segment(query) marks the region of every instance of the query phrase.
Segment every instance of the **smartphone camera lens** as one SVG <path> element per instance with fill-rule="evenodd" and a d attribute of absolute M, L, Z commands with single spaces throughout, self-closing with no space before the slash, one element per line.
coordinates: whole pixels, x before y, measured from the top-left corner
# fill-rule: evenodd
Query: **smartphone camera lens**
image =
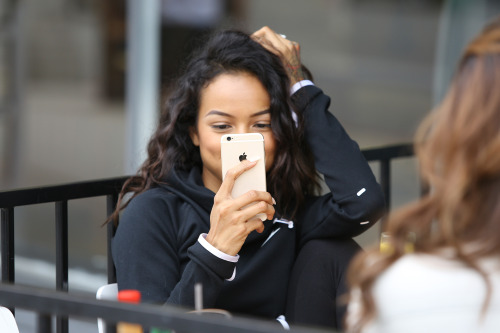
<path fill-rule="evenodd" d="M 227 139 L 227 141 L 231 141 L 232 138 L 228 136 Z"/>

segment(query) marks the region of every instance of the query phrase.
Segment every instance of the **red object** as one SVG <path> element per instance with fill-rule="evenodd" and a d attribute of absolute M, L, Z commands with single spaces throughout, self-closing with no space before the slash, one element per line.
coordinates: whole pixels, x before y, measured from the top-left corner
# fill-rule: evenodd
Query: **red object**
<path fill-rule="evenodd" d="M 141 299 L 141 293 L 137 290 L 123 290 L 118 292 L 118 301 L 122 302 L 135 303 L 140 303 Z"/>

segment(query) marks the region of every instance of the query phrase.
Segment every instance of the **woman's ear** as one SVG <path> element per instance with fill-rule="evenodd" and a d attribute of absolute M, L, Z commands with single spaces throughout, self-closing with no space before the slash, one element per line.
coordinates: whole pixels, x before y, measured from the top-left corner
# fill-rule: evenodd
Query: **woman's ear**
<path fill-rule="evenodd" d="M 199 145 L 199 138 L 196 129 L 194 127 L 190 127 L 189 132 L 189 134 L 194 145 L 198 147 Z"/>

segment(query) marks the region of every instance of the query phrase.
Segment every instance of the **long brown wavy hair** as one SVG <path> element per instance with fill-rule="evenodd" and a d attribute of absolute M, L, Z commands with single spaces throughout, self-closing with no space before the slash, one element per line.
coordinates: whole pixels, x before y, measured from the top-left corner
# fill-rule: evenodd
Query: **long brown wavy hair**
<path fill-rule="evenodd" d="M 487 289 L 491 292 L 491 284 L 486 273 L 478 264 L 479 259 L 500 254 L 500 22 L 499 17 L 481 32 L 466 48 L 448 92 L 442 102 L 423 122 L 417 131 L 415 148 L 422 178 L 430 187 L 429 193 L 417 201 L 402 208 L 389 216 L 384 231 L 390 234 L 390 251 L 381 252 L 374 248 L 356 257 L 349 269 L 348 276 L 350 287 L 361 291 L 362 312 L 358 322 L 350 323 L 349 332 L 359 332 L 377 313 L 371 290 L 377 277 L 403 255 L 410 243 L 415 253 L 433 253 L 444 248 L 453 248 L 457 259 L 478 272 L 484 279 Z M 487 309 L 491 293 L 487 292 L 483 305 L 482 314 Z"/>
<path fill-rule="evenodd" d="M 229 30 L 219 32 L 212 36 L 201 49 L 194 52 L 182 75 L 175 84 L 175 88 L 163 107 L 158 126 L 148 144 L 147 151 L 149 155 L 136 174 L 126 181 L 119 196 L 116 209 L 106 222 L 113 221 L 117 224 L 119 213 L 135 196 L 151 188 L 165 183 L 168 175 L 172 170 L 189 170 L 194 167 L 203 167 L 199 149 L 193 144 L 189 134 L 190 128 L 194 127 L 197 121 L 201 90 L 220 74 L 244 72 L 253 75 L 263 84 L 270 96 L 271 127 L 276 143 L 276 148 L 274 164 L 267 174 L 268 190 L 278 202 L 277 212 L 291 219 L 303 203 L 306 195 L 315 193 L 319 187 L 319 183 L 313 157 L 308 148 L 305 140 L 303 118 L 301 114 L 297 113 L 297 123 L 293 120 L 290 93 L 290 81 L 279 57 L 269 52 L 247 34 L 242 32 Z M 124 203 L 124 196 L 131 192 L 131 198 Z"/>

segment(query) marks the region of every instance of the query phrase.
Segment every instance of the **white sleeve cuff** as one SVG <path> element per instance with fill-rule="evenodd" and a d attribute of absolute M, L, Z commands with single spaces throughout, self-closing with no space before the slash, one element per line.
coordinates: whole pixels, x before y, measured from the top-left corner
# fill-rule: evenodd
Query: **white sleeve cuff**
<path fill-rule="evenodd" d="M 314 84 L 312 81 L 308 80 L 302 80 L 300 81 L 295 83 L 291 88 L 291 95 L 292 95 L 300 89 L 300 88 L 311 85 L 315 85 Z"/>
<path fill-rule="evenodd" d="M 207 250 L 217 257 L 223 260 L 235 263 L 239 261 L 239 255 L 233 256 L 227 254 L 219 250 L 213 246 L 205 239 L 207 235 L 206 233 L 201 233 L 198 239 L 198 242 Z M 225 280 L 227 281 L 233 281 L 236 275 L 236 268 L 235 266 L 232 276 L 228 279 Z"/>
<path fill-rule="evenodd" d="M 221 259 L 231 262 L 236 263 L 239 259 L 239 255 L 233 256 L 227 254 L 219 250 L 213 246 L 205 239 L 207 235 L 206 233 L 202 233 L 199 237 L 198 240 L 199 242 L 203 247 L 214 255 Z"/>

